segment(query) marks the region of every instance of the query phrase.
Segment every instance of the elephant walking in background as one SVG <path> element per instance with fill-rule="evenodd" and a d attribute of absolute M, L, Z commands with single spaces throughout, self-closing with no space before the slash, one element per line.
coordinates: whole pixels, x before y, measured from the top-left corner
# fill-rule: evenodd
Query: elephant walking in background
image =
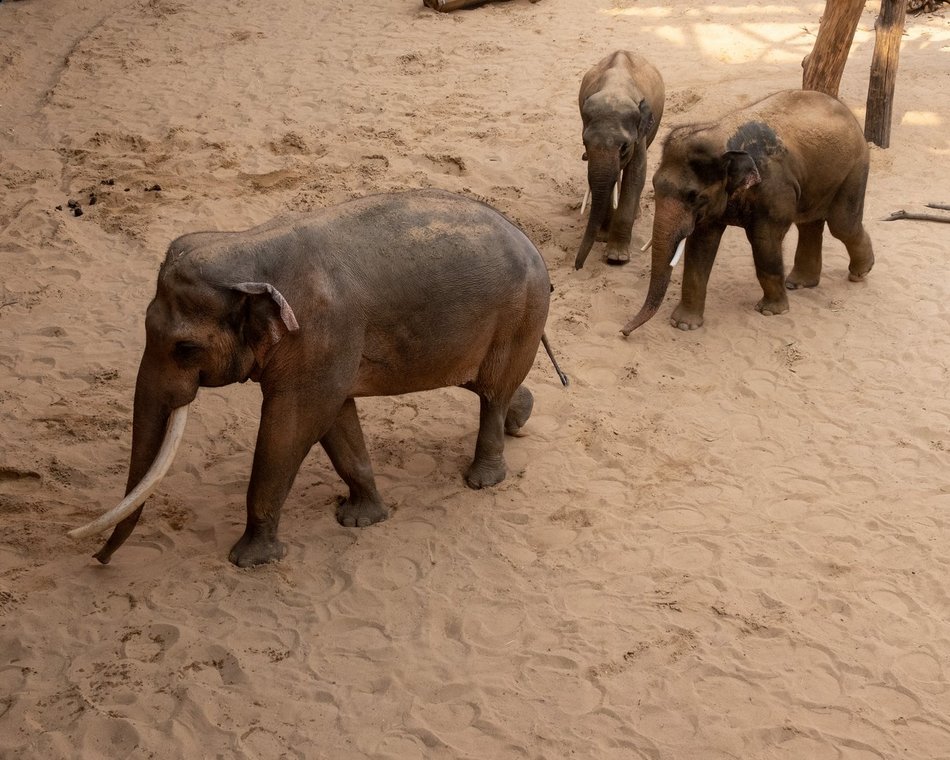
<path fill-rule="evenodd" d="M 872 243 L 863 225 L 864 198 L 869 169 L 869 150 L 860 125 L 846 106 L 829 95 L 813 91 L 781 91 L 712 123 L 675 127 L 666 138 L 659 166 L 653 178 L 655 202 L 650 286 L 643 307 L 621 330 L 626 335 L 650 319 L 659 309 L 670 281 L 672 268 L 686 244 L 681 300 L 673 312 L 671 324 L 686 331 L 703 325 L 707 283 L 724 229 L 729 225 L 743 227 L 751 245 L 756 273 L 764 295 L 755 308 L 764 315 L 782 314 L 789 308 L 786 290 L 818 285 L 822 263 L 822 234 L 826 223 L 831 234 L 845 244 L 850 259 L 849 280 L 861 281 L 874 264 Z M 793 269 L 784 277 L 782 241 L 793 222 L 799 229 Z"/>
<path fill-rule="evenodd" d="M 386 518 L 387 512 L 378 494 L 354 399 L 364 396 L 400 394 L 456 385 L 474 392 L 480 400 L 480 422 L 473 461 L 465 476 L 471 488 L 489 487 L 505 478 L 504 433 L 516 433 L 532 413 L 532 395 L 522 384 L 535 358 L 548 312 L 551 285 L 542 256 L 521 230 L 488 205 L 438 190 L 370 196 L 300 217 L 280 219 L 243 232 L 194 232 L 172 241 L 158 275 L 157 291 L 146 314 L 146 344 L 136 380 L 131 458 L 125 499 L 118 507 L 71 534 L 80 537 L 114 526 L 114 532 L 95 558 L 105 564 L 133 530 L 145 500 L 169 466 L 182 431 L 187 409 L 201 386 L 221 386 L 250 379 L 261 384 L 263 403 L 247 498 L 247 530 L 230 552 L 231 562 L 246 567 L 278 559 L 286 552 L 277 535 L 280 511 L 305 455 L 319 441 L 350 493 L 336 513 L 343 526 L 365 526 Z"/>
<path fill-rule="evenodd" d="M 658 130 L 664 107 L 664 83 L 657 69 L 644 58 L 634 53 L 621 50 L 608 55 L 584 75 L 579 92 L 579 104 L 583 126 L 584 157 L 588 164 L 588 182 L 591 199 L 591 209 L 584 235 L 575 260 L 575 269 L 582 268 L 595 240 L 607 240 L 606 261 L 612 264 L 624 264 L 630 260 L 629 248 L 632 226 L 639 213 L 640 200 L 646 177 L 646 153 Z M 619 180 L 620 186 L 617 208 L 613 208 L 612 193 Z"/>

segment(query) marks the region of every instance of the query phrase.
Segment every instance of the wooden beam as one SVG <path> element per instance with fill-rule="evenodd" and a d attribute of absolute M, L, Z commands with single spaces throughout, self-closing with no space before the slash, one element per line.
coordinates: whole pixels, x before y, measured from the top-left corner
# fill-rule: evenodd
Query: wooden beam
<path fill-rule="evenodd" d="M 440 12 L 450 12 L 456 10 L 475 7 L 493 2 L 506 2 L 509 0 L 423 0 L 423 4 Z M 538 0 L 531 0 L 532 4 L 538 2 Z"/>
<path fill-rule="evenodd" d="M 802 61 L 803 73 L 802 90 L 816 90 L 837 97 L 839 86 L 858 22 L 864 7 L 864 0 L 826 0 L 825 8 L 812 52 Z"/>
<path fill-rule="evenodd" d="M 892 116 L 892 107 L 899 60 L 900 46 L 905 20 L 908 0 L 881 0 L 881 9 L 875 25 L 876 39 L 872 62 L 865 120 L 865 138 L 883 148 L 889 147 Z"/>

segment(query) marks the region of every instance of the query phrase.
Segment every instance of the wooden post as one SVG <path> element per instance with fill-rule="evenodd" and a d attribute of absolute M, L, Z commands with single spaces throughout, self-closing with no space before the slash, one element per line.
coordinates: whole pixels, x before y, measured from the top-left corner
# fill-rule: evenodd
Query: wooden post
<path fill-rule="evenodd" d="M 803 90 L 817 90 L 836 97 L 847 58 L 858 22 L 864 7 L 864 0 L 826 0 L 826 4 L 813 50 L 802 62 L 803 72 Z"/>
<path fill-rule="evenodd" d="M 892 114 L 892 105 L 899 60 L 900 46 L 905 20 L 908 0 L 881 0 L 881 9 L 875 25 L 876 33 L 875 47 L 872 61 L 865 119 L 865 138 L 883 148 L 889 148 Z"/>

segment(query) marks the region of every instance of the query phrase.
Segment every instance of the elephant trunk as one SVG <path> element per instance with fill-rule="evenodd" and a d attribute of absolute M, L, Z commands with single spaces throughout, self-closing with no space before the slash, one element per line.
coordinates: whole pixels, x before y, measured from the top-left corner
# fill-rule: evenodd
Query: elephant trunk
<path fill-rule="evenodd" d="M 582 268 L 595 240 L 597 232 L 610 212 L 613 189 L 620 175 L 620 163 L 619 152 L 611 149 L 599 150 L 588 149 L 588 183 L 592 196 L 590 213 L 585 231 L 575 261 L 575 270 Z"/>
<path fill-rule="evenodd" d="M 71 537 L 80 538 L 100 532 L 110 527 L 114 529 L 108 540 L 94 556 L 101 564 L 108 564 L 112 555 L 124 542 L 133 531 L 142 512 L 142 506 L 170 467 L 183 435 L 189 403 L 173 406 L 155 400 L 156 395 L 151 388 L 150 375 L 144 359 L 137 378 L 134 407 L 132 449 L 125 497 L 118 505 L 87 524 L 68 533 Z"/>
<path fill-rule="evenodd" d="M 692 232 L 693 220 L 686 206 L 676 198 L 657 198 L 652 237 L 652 254 L 651 273 L 647 296 L 639 312 L 625 324 L 621 332 L 625 337 L 649 320 L 655 315 L 663 301 L 671 279 L 673 266 L 678 258 L 679 248 L 685 244 L 686 237 Z"/>

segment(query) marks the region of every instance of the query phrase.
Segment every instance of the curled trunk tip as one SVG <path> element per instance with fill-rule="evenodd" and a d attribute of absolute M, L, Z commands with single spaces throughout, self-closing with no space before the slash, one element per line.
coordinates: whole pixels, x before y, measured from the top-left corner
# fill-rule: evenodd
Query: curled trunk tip
<path fill-rule="evenodd" d="M 645 304 L 637 315 L 630 319 L 620 331 L 625 338 L 632 332 L 649 320 L 655 315 L 658 307 L 650 307 Z"/>
<path fill-rule="evenodd" d="M 672 268 L 665 264 L 662 272 L 658 273 L 654 264 L 648 293 L 644 303 L 638 313 L 625 324 L 621 331 L 625 337 L 652 318 L 658 310 L 665 296 L 671 277 Z"/>
<path fill-rule="evenodd" d="M 656 234 L 653 241 L 653 250 L 650 280 L 645 300 L 639 312 L 625 324 L 621 331 L 625 337 L 648 321 L 655 315 L 663 301 L 671 279 L 673 260 L 678 254 L 669 255 L 670 246 L 663 241 L 658 244 Z M 675 249 L 681 255 L 683 246 L 685 246 L 685 238 L 682 238 Z"/>

